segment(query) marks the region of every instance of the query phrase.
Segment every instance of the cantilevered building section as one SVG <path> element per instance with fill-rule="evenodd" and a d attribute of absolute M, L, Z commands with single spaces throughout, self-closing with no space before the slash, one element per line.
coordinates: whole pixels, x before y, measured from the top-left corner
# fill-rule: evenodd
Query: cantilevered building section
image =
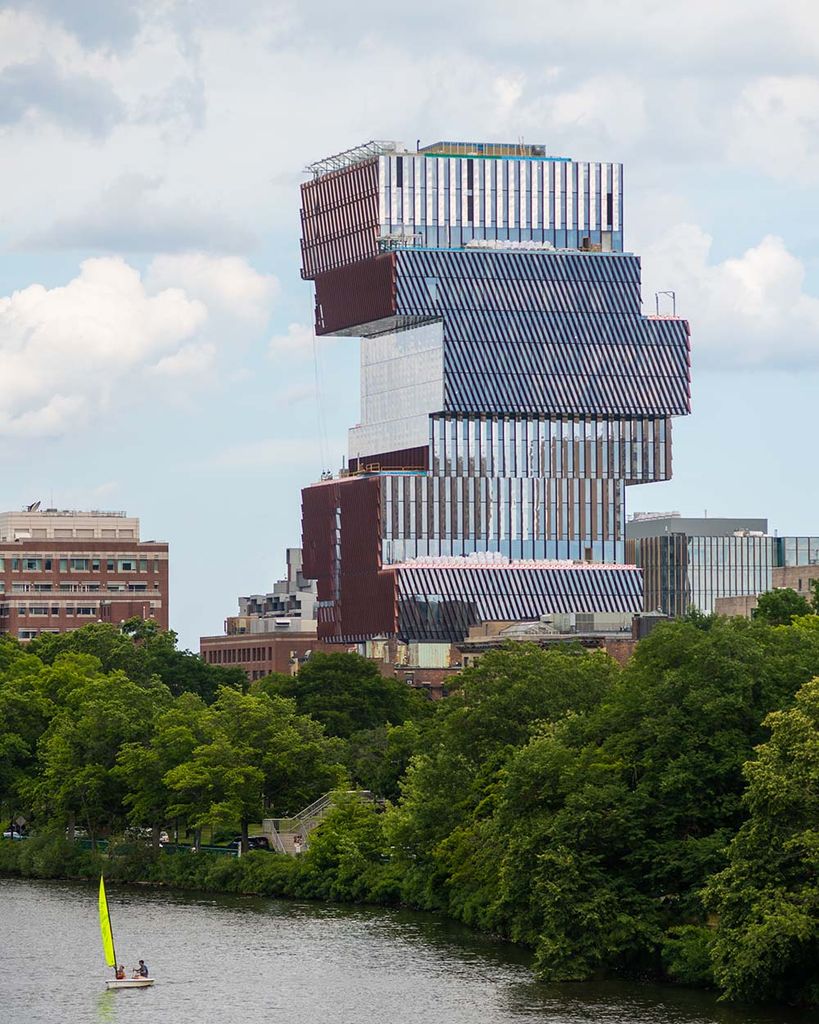
<path fill-rule="evenodd" d="M 490 618 L 523 619 L 558 610 L 640 611 L 639 570 L 622 566 L 626 485 L 668 479 L 671 474 L 671 417 L 689 412 L 689 337 L 685 320 L 641 315 L 640 258 L 623 251 L 622 170 L 619 164 L 577 162 L 547 155 L 543 146 L 443 142 L 408 153 L 395 143 L 374 142 L 312 165 L 313 179 L 302 186 L 303 276 L 316 284 L 316 333 L 361 336 L 361 422 L 350 430 L 348 476 L 306 489 L 303 495 L 304 572 L 318 581 L 319 634 L 346 641 L 379 634 L 458 640 L 469 624 Z"/>

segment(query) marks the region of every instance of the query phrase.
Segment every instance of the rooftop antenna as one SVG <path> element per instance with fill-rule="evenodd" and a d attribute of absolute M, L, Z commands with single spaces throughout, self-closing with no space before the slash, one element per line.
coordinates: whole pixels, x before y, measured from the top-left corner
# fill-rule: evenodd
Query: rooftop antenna
<path fill-rule="evenodd" d="M 666 296 L 671 298 L 672 306 L 672 316 L 676 317 L 676 294 L 674 290 L 667 290 L 655 292 L 655 301 L 656 315 L 660 317 L 660 296 Z"/>

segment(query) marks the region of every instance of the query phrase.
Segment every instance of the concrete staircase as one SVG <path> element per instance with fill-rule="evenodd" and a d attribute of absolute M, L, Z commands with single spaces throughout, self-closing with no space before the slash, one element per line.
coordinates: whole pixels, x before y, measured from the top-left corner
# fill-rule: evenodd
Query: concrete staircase
<path fill-rule="evenodd" d="M 281 853 L 292 856 L 298 855 L 309 847 L 309 835 L 320 824 L 333 804 L 335 793 L 328 792 L 290 818 L 282 818 L 264 819 L 262 824 L 264 833 L 268 838 L 272 848 Z M 375 799 L 370 791 L 354 790 L 347 793 L 355 796 L 363 802 L 371 802 Z"/>

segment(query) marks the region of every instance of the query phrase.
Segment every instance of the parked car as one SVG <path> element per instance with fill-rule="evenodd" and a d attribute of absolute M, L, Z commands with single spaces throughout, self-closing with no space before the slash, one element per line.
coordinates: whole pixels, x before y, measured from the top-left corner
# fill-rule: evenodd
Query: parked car
<path fill-rule="evenodd" d="M 267 836 L 250 836 L 248 839 L 248 851 L 253 850 L 262 849 L 270 851 L 271 847 Z M 228 845 L 233 848 L 239 848 L 241 845 L 242 836 L 236 836 Z"/>
<path fill-rule="evenodd" d="M 21 833 L 16 826 L 3 831 L 3 839 L 20 840 L 28 837 Z"/>
<path fill-rule="evenodd" d="M 124 835 L 126 839 L 134 840 L 136 839 L 149 841 L 153 839 L 153 829 L 149 827 L 130 827 L 125 830 Z M 163 830 L 159 832 L 159 840 L 160 844 L 169 843 L 170 839 L 167 831 Z"/>

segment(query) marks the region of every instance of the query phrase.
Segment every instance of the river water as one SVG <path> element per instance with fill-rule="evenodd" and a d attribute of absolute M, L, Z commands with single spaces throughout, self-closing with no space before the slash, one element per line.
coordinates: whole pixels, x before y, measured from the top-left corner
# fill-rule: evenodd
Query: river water
<path fill-rule="evenodd" d="M 129 967 L 144 957 L 157 981 L 151 990 L 104 992 L 104 982 L 112 973 L 103 965 L 94 886 L 0 879 L 0 1021 L 4 1024 L 134 1024 L 165 1022 L 232 1024 L 277 1021 L 294 1024 L 648 1024 L 801 1024 L 814 1018 L 799 1014 L 721 1006 L 708 994 L 665 987 L 616 982 L 547 987 L 533 980 L 524 951 L 429 916 L 393 910 L 353 908 L 253 898 L 209 897 L 137 888 L 110 888 L 109 899 L 118 956 Z"/>

